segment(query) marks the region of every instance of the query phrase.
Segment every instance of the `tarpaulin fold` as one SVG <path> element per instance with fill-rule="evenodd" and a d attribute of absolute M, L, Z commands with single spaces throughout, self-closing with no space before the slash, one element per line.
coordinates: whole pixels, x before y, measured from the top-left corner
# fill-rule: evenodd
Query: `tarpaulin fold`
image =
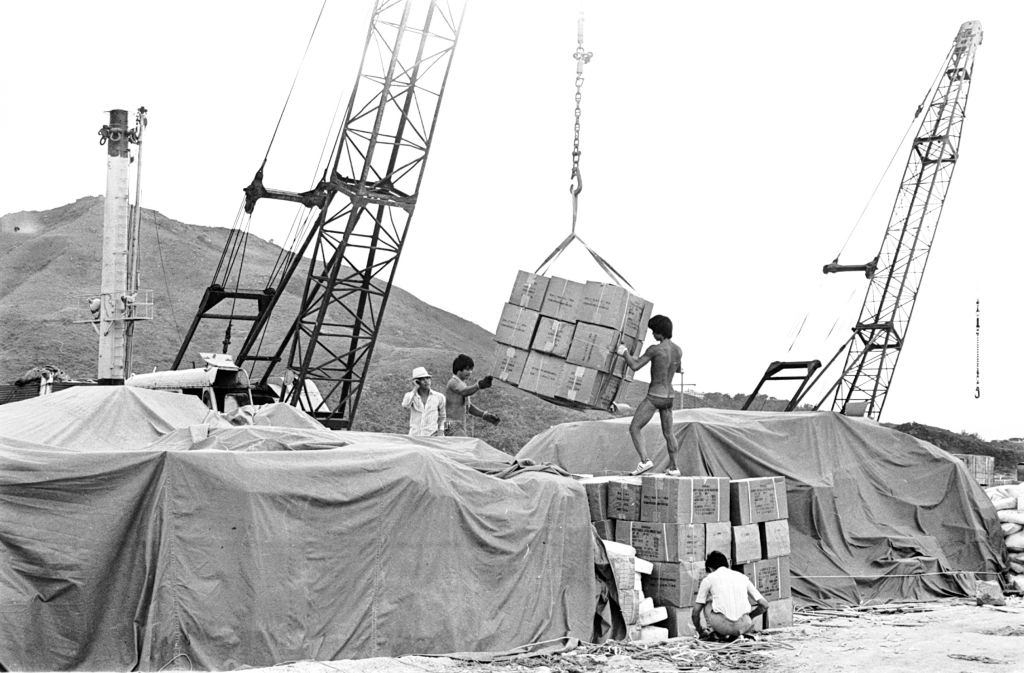
<path fill-rule="evenodd" d="M 584 490 L 573 480 L 532 470 L 500 480 L 479 470 L 509 468 L 512 459 L 479 441 L 463 438 L 422 443 L 399 436 L 331 432 L 302 424 L 234 426 L 184 396 L 141 389 L 94 387 L 0 407 L 0 665 L 9 670 L 151 670 L 189 667 L 221 670 L 307 659 L 321 660 L 461 651 L 501 651 L 540 641 L 592 637 L 598 592 L 588 510 Z M 64 424 L 59 430 L 37 420 L 45 412 Z M 99 429 L 90 418 L 118 425 Z"/>
<path fill-rule="evenodd" d="M 790 527 L 792 590 L 799 604 L 856 605 L 963 595 L 971 590 L 974 572 L 992 580 L 1007 564 L 1000 526 L 990 501 L 959 460 L 930 444 L 867 419 L 852 418 L 829 412 L 751 412 L 699 409 L 675 411 L 672 429 L 680 445 L 679 464 L 683 474 L 734 479 L 780 475 L 786 478 Z M 563 424 L 535 436 L 515 458 L 552 462 L 575 474 L 625 473 L 638 460 L 627 431 L 630 418 Z M 665 445 L 658 423 L 651 423 L 642 434 L 657 471 L 668 467 Z"/>

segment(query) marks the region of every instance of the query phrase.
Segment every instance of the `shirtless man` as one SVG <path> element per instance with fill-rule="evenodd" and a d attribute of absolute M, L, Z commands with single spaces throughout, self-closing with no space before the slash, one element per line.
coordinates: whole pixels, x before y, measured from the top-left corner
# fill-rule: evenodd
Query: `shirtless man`
<path fill-rule="evenodd" d="M 657 411 L 659 415 L 662 431 L 667 444 L 669 467 L 666 474 L 673 476 L 681 475 L 677 464 L 678 443 L 673 433 L 672 412 L 674 397 L 672 382 L 674 375 L 681 370 L 681 349 L 671 341 L 673 327 L 670 318 L 657 314 L 649 320 L 648 325 L 657 344 L 648 348 L 640 358 L 634 358 L 628 352 L 628 348 L 621 343 L 617 352 L 624 357 L 628 366 L 633 370 L 638 370 L 651 362 L 651 380 L 646 398 L 639 404 L 628 431 L 641 461 L 631 475 L 640 475 L 653 468 L 653 463 L 644 449 L 641 431 Z"/>

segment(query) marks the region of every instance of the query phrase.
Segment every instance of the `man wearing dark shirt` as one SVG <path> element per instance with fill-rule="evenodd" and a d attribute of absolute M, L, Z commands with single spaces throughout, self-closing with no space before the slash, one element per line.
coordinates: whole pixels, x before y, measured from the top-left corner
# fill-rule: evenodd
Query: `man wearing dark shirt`
<path fill-rule="evenodd" d="M 445 428 L 445 436 L 469 436 L 469 432 L 467 414 L 478 417 L 485 421 L 496 425 L 501 421 L 497 416 L 489 412 L 484 411 L 472 404 L 471 397 L 476 391 L 490 388 L 493 379 L 489 375 L 482 378 L 478 383 L 470 385 L 466 383 L 473 373 L 474 361 L 468 355 L 460 354 L 454 361 L 452 366 L 453 374 L 446 386 L 445 390 L 447 422 Z"/>

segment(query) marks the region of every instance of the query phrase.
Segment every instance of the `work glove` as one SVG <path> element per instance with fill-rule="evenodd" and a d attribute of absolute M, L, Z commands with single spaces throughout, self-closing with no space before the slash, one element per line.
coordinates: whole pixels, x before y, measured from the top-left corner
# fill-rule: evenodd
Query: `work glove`
<path fill-rule="evenodd" d="M 481 418 L 486 422 L 496 425 L 500 424 L 500 418 L 496 415 L 489 412 L 485 412 Z"/>
<path fill-rule="evenodd" d="M 481 379 L 478 383 L 478 388 L 482 390 L 491 387 L 492 383 L 492 375 L 487 375 Z"/>
<path fill-rule="evenodd" d="M 617 351 L 618 355 L 623 356 L 627 354 L 629 350 L 625 344 L 619 344 L 618 348 L 617 346 Z"/>

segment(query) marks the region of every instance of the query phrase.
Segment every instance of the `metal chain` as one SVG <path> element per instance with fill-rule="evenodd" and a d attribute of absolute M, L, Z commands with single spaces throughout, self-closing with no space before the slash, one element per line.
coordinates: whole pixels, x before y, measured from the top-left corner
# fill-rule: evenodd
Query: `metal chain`
<path fill-rule="evenodd" d="M 590 61 L 594 53 L 585 51 L 583 45 L 583 16 L 581 12 L 578 21 L 578 45 L 573 55 L 577 63 L 575 84 L 576 88 L 575 96 L 574 127 L 574 134 L 570 191 L 572 198 L 572 231 L 575 232 L 578 210 L 578 197 L 582 190 L 583 184 L 579 165 L 581 153 L 580 148 L 580 130 L 582 87 L 584 81 L 583 72 L 583 66 Z"/>
<path fill-rule="evenodd" d="M 981 395 L 980 384 L 980 299 L 976 299 L 976 386 L 974 395 L 975 399 L 979 399 Z"/>

